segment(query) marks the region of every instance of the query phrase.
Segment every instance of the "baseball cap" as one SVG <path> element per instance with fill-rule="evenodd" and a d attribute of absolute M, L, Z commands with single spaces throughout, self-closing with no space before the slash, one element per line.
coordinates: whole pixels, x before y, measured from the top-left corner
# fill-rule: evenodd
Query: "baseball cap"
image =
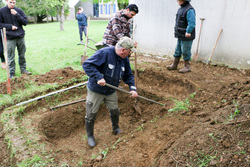
<path fill-rule="evenodd" d="M 119 42 L 118 40 L 118 45 L 122 47 L 122 48 L 129 49 L 133 52 L 134 52 L 135 54 L 136 50 L 134 47 L 134 41 L 130 38 L 125 36 L 125 37 L 120 38 Z"/>

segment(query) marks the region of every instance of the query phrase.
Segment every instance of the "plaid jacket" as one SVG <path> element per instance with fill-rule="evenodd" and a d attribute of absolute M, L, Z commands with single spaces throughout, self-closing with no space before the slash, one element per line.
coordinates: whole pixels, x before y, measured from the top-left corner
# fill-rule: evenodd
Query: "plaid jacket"
<path fill-rule="evenodd" d="M 121 37 L 125 36 L 130 37 L 130 25 L 132 21 L 132 19 L 129 19 L 125 14 L 124 9 L 115 13 L 114 17 L 110 20 L 108 25 L 104 33 L 103 40 L 104 43 L 110 46 L 115 46 L 117 42 L 118 42 Z"/>

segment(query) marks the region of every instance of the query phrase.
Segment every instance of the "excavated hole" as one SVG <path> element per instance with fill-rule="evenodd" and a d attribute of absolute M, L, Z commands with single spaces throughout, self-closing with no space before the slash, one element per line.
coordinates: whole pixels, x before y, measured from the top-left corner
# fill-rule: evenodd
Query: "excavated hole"
<path fill-rule="evenodd" d="M 181 96 L 185 94 L 194 92 L 195 88 L 193 84 L 186 80 L 173 76 L 165 76 L 160 73 L 156 73 L 150 70 L 148 70 L 139 73 L 139 79 L 138 92 L 140 95 L 158 102 L 167 104 L 167 106 L 172 103 L 170 99 L 163 98 L 164 96 L 175 97 L 179 94 Z M 85 102 L 79 102 L 81 103 L 74 104 L 59 108 L 53 111 L 47 113 L 42 119 L 39 124 L 39 126 L 42 132 L 47 138 L 52 139 L 66 138 L 76 131 L 82 129 L 79 131 L 85 132 L 85 128 L 84 117 L 86 112 L 85 109 Z M 134 99 L 130 98 L 129 95 L 118 91 L 118 97 L 121 118 L 127 121 L 125 124 L 130 124 L 130 126 L 137 126 L 150 120 L 156 115 L 161 116 L 165 113 L 161 111 L 166 111 L 166 109 L 162 110 L 163 106 L 140 99 L 138 105 L 142 111 L 142 116 L 136 111 L 134 106 L 135 102 Z M 105 105 L 106 104 L 102 104 L 99 110 L 95 124 L 95 128 L 99 128 L 98 124 L 102 125 L 103 120 L 106 120 L 109 131 L 111 132 L 111 123 L 108 111 Z M 128 90 L 128 86 L 123 83 L 120 85 L 126 90 Z M 65 94 L 62 99 L 67 99 L 67 96 L 71 96 L 71 94 Z M 86 97 L 86 87 L 84 90 L 79 92 L 84 92 Z M 153 80 L 156 85 L 151 85 Z M 160 96 L 156 95 L 156 93 L 162 95 Z M 74 94 L 78 92 L 75 90 Z M 121 123 L 122 128 L 122 120 Z"/>

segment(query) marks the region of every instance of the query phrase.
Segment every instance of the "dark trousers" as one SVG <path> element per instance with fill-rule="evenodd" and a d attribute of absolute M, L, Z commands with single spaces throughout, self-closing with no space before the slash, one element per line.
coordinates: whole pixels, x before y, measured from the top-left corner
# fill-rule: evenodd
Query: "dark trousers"
<path fill-rule="evenodd" d="M 84 40 L 83 39 L 82 37 L 83 33 L 81 32 L 84 32 L 86 38 L 87 30 L 87 26 L 83 26 L 79 25 L 78 27 L 79 27 L 80 41 Z"/>
<path fill-rule="evenodd" d="M 23 36 L 22 38 L 18 38 L 10 40 L 7 40 L 8 58 L 8 62 L 10 74 L 15 74 L 15 48 L 17 48 L 18 54 L 18 59 L 21 72 L 24 70 L 26 70 L 26 62 L 25 55 L 26 49 L 25 40 Z"/>

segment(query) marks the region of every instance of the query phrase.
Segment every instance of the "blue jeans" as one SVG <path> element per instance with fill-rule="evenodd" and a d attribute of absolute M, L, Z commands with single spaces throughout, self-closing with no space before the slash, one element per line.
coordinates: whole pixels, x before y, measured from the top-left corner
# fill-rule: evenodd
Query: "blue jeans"
<path fill-rule="evenodd" d="M 178 39 L 177 41 L 177 45 L 176 45 L 174 57 L 178 58 L 182 57 L 180 56 L 183 55 L 183 59 L 186 61 L 190 61 L 191 59 L 191 49 L 193 41 L 194 40 L 188 41 L 186 41 Z"/>
<path fill-rule="evenodd" d="M 81 32 L 84 32 L 86 38 L 87 28 L 87 26 L 78 25 L 79 29 L 80 39 L 81 42 L 83 39 L 82 37 L 83 33 Z"/>

